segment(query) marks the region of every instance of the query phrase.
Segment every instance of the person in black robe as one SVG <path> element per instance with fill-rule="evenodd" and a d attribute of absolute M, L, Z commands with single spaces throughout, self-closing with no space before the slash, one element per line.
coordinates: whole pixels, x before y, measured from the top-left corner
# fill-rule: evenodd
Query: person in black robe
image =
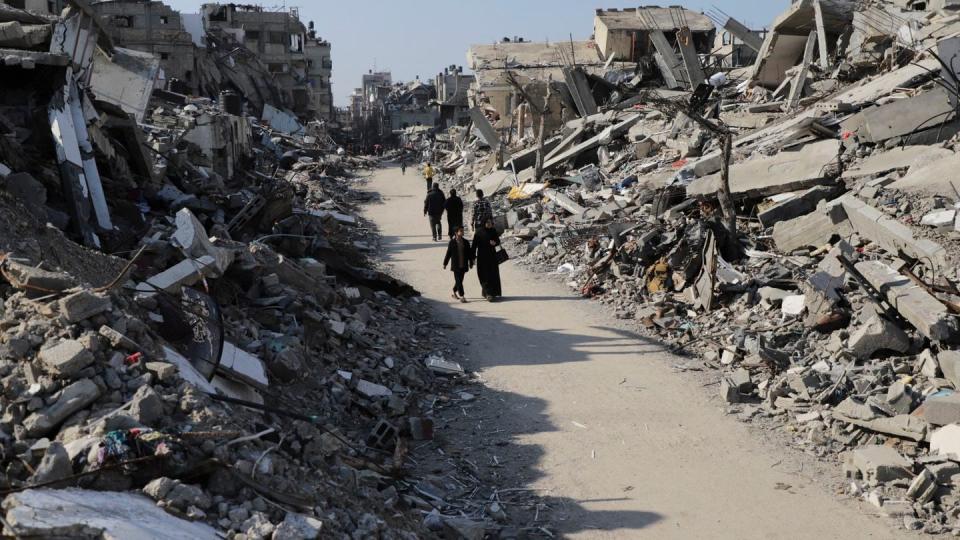
<path fill-rule="evenodd" d="M 473 252 L 470 241 L 463 237 L 463 226 L 459 226 L 454 229 L 454 236 L 449 242 L 447 250 L 443 262 L 444 270 L 449 263 L 454 274 L 455 282 L 452 297 L 462 303 L 466 303 L 465 293 L 463 285 L 464 276 L 474 263 Z"/>
<path fill-rule="evenodd" d="M 456 228 L 463 226 L 463 211 L 464 207 L 462 199 L 458 196 L 455 189 L 451 189 L 448 197 L 445 202 L 445 208 L 448 226 L 448 233 L 451 239 L 454 237 Z"/>
<path fill-rule="evenodd" d="M 481 228 L 476 231 L 473 240 L 473 250 L 479 281 L 481 285 L 483 297 L 491 302 L 502 295 L 500 276 L 496 253 L 496 249 L 500 244 L 499 234 L 495 228 L 492 219 L 487 219 Z"/>

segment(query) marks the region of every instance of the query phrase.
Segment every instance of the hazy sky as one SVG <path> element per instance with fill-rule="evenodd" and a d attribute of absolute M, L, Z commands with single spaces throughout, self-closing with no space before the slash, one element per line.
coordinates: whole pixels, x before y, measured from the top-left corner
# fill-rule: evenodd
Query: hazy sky
<path fill-rule="evenodd" d="M 615 0 L 446 0 L 306 0 L 285 5 L 298 7 L 304 24 L 313 19 L 318 34 L 332 43 L 333 85 L 336 106 L 345 106 L 350 92 L 360 85 L 361 75 L 371 69 L 392 71 L 394 80 L 410 80 L 417 76 L 431 78 L 451 64 L 464 65 L 466 49 L 473 43 L 491 43 L 505 37 L 519 36 L 536 41 L 550 40 L 585 39 L 591 35 L 595 8 L 622 8 L 648 4 L 665 6 L 682 5 L 700 12 L 715 6 L 754 28 L 766 26 L 789 5 L 790 0 L 664 0 L 641 3 Z M 198 12 L 201 0 L 165 0 L 169 5 L 183 12 Z M 284 5 L 276 1 L 263 6 Z"/>

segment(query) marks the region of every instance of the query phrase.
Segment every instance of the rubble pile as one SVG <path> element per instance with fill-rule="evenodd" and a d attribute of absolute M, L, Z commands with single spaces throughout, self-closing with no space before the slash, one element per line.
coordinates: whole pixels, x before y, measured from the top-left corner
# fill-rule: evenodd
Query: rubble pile
<path fill-rule="evenodd" d="M 754 63 L 732 68 L 701 54 L 704 76 L 685 87 L 682 76 L 693 68 L 662 62 L 664 54 L 684 55 L 650 34 L 658 52 L 641 74 L 609 60 L 603 70 L 566 59 L 559 78 L 536 72 L 544 66 L 507 65 L 501 76 L 512 88 L 511 117 L 502 117 L 491 96 L 475 93 L 469 132 L 458 127 L 412 143 L 444 172 L 442 182 L 464 194 L 480 188 L 497 207 L 497 224 L 517 261 L 560 278 L 580 294 L 607 304 L 612 312 L 679 351 L 696 355 L 682 369 L 714 371 L 717 384 L 709 386 L 739 418 L 786 433 L 797 447 L 844 464 L 849 491 L 910 528 L 930 533 L 960 533 L 960 370 L 960 274 L 960 187 L 951 178 L 958 162 L 956 58 L 958 47 L 956 12 L 892 2 L 794 2 L 762 40 L 728 17 L 719 22 L 749 45 L 756 38 Z M 674 47 L 683 48 L 680 25 Z"/>
<path fill-rule="evenodd" d="M 357 206 L 372 197 L 357 189 L 374 160 L 345 154 L 317 121 L 304 124 L 289 111 L 264 103 L 258 115 L 242 116 L 223 95 L 201 98 L 153 88 L 151 69 L 109 43 L 85 2 L 71 1 L 61 17 L 46 17 L 0 4 L 5 90 L 0 101 L 0 297 L 0 436 L 4 534 L 20 537 L 276 538 L 416 538 L 425 531 L 421 513 L 440 507 L 417 492 L 409 440 L 431 440 L 433 405 L 463 374 L 414 289 L 372 268 L 368 257 L 377 246 L 374 231 L 357 215 Z M 120 72 L 127 86 L 123 101 L 110 93 Z M 447 522 L 435 515 L 431 526 L 441 534 Z"/>

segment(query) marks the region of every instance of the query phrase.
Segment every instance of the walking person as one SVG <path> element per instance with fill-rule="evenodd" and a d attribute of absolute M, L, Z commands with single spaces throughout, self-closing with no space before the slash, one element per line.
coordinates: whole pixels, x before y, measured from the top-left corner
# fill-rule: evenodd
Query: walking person
<path fill-rule="evenodd" d="M 482 296 L 487 300 L 491 302 L 502 295 L 497 254 L 497 248 L 500 244 L 499 234 L 495 228 L 492 219 L 487 219 L 483 222 L 483 226 L 476 231 L 472 242 L 473 256 L 476 265 L 478 278 L 481 286 Z"/>
<path fill-rule="evenodd" d="M 443 263 L 444 270 L 449 263 L 454 274 L 455 282 L 452 297 L 462 303 L 466 303 L 463 280 L 468 270 L 473 266 L 474 260 L 470 241 L 464 238 L 464 231 L 462 226 L 457 226 L 449 243 Z"/>
<path fill-rule="evenodd" d="M 463 226 L 463 201 L 456 193 L 456 189 L 451 189 L 445 203 L 445 208 L 448 226 L 448 235 L 452 238 L 454 237 L 456 228 Z"/>
<path fill-rule="evenodd" d="M 477 189 L 475 192 L 477 199 L 474 203 L 472 211 L 472 219 L 471 223 L 475 233 L 482 228 L 487 219 L 493 220 L 493 214 L 492 207 L 489 201 L 484 198 L 484 194 L 481 189 Z"/>
<path fill-rule="evenodd" d="M 429 162 L 427 162 L 423 170 L 423 175 L 426 180 L 427 190 L 429 192 L 433 186 L 433 182 L 435 171 Z"/>
<path fill-rule="evenodd" d="M 442 231 L 441 220 L 444 210 L 445 202 L 445 198 L 442 192 L 437 185 L 434 184 L 424 200 L 424 216 L 429 216 L 432 237 L 434 241 L 440 241 L 442 238 Z"/>
<path fill-rule="evenodd" d="M 406 168 L 407 168 L 406 164 L 406 160 L 405 158 L 401 158 L 400 164 L 401 172 L 402 175 L 405 175 Z"/>

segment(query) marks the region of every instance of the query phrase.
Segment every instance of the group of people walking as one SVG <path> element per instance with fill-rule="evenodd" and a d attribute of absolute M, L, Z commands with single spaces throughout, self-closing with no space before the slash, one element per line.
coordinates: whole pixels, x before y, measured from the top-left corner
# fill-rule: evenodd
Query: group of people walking
<path fill-rule="evenodd" d="M 506 259 L 506 254 L 500 246 L 500 236 L 494 224 L 492 208 L 489 201 L 485 199 L 483 190 L 476 190 L 477 201 L 473 204 L 471 224 L 474 232 L 472 240 L 466 238 L 463 219 L 464 204 L 455 189 L 451 189 L 448 196 L 443 193 L 438 185 L 433 183 L 433 171 L 428 162 L 424 170 L 428 192 L 424 200 L 423 211 L 424 216 L 428 217 L 433 241 L 443 241 L 442 218 L 445 213 L 449 240 L 443 263 L 444 270 L 449 266 L 454 275 L 453 299 L 466 303 L 463 281 L 465 276 L 472 268 L 476 267 L 482 295 L 487 300 L 492 302 L 502 295 L 499 271 L 499 264 Z M 430 177 L 426 175 L 427 168 L 430 168 Z"/>

